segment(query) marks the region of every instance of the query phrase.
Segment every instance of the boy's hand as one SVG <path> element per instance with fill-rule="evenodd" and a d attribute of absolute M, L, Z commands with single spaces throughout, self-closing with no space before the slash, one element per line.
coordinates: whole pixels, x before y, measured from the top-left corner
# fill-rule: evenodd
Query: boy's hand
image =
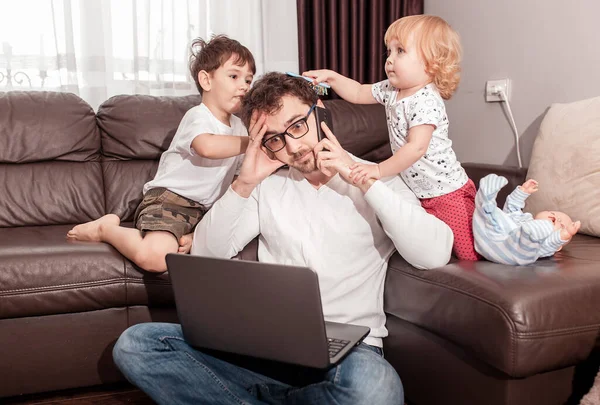
<path fill-rule="evenodd" d="M 303 76 L 309 77 L 313 79 L 313 84 L 317 84 L 323 82 L 327 83 L 331 85 L 335 80 L 335 78 L 338 74 L 334 71 L 326 69 L 322 69 L 320 70 L 310 70 L 302 73 L 302 77 Z"/>
<path fill-rule="evenodd" d="M 563 225 L 560 231 L 560 238 L 564 241 L 570 241 L 571 238 L 577 233 L 580 228 L 581 224 L 580 221 L 576 221 L 571 223 L 567 225 Z"/>
<path fill-rule="evenodd" d="M 372 179 L 376 180 L 381 178 L 381 174 L 380 172 L 379 165 L 375 164 L 368 164 L 356 163 L 350 166 L 351 171 L 350 176 L 354 184 L 364 184 L 368 179 Z"/>
<path fill-rule="evenodd" d="M 193 233 L 188 233 L 190 234 L 183 235 L 179 240 L 179 244 L 178 253 L 186 254 L 190 252 L 193 240 Z"/>
<path fill-rule="evenodd" d="M 266 115 L 254 112 L 251 119 L 249 129 L 249 141 L 239 175 L 232 185 L 232 187 L 241 197 L 249 197 L 253 189 L 263 180 L 284 164 L 281 161 L 271 158 L 269 151 L 261 145 L 264 135 L 268 129 L 266 123 Z"/>
<path fill-rule="evenodd" d="M 520 186 L 522 191 L 526 192 L 524 193 L 532 194 L 538 191 L 538 183 L 537 181 L 533 179 L 529 179 Z"/>

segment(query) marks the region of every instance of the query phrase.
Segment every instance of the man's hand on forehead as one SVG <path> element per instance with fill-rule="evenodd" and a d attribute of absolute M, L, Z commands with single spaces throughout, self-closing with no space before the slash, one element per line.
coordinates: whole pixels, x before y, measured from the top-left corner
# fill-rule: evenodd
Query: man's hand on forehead
<path fill-rule="evenodd" d="M 254 112 L 251 119 L 248 130 L 250 141 L 246 150 L 244 160 L 240 169 L 240 174 L 232 186 L 239 195 L 244 197 L 248 197 L 254 188 L 258 184 L 276 170 L 283 165 L 280 161 L 272 159 L 268 154 L 262 143 L 263 138 L 267 130 L 266 117 L 265 113 Z"/>

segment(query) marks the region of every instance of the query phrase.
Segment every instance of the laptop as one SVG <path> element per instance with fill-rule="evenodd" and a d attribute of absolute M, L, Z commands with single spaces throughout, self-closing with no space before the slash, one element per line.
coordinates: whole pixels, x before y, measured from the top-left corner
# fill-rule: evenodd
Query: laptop
<path fill-rule="evenodd" d="M 317 274 L 311 268 L 248 261 L 214 258 L 182 254 L 167 254 L 166 261 L 174 293 L 177 311 L 185 340 L 194 347 L 214 350 L 320 369 L 325 369 L 338 363 L 354 346 L 359 344 L 371 331 L 368 327 L 324 321 Z"/>

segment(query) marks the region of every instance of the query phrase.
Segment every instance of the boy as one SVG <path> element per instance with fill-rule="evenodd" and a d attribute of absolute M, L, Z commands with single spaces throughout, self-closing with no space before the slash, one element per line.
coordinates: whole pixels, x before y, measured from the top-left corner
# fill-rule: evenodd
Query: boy
<path fill-rule="evenodd" d="M 191 245 L 193 229 L 213 203 L 221 197 L 233 179 L 248 144 L 247 131 L 240 119 L 232 115 L 240 109 L 242 98 L 249 89 L 256 71 L 254 58 L 249 50 L 238 42 L 223 35 L 219 35 L 206 42 L 199 38 L 193 42 L 190 60 L 190 72 L 202 97 L 202 104 L 192 108 L 185 114 L 169 147 L 162 155 L 155 178 L 144 185 L 143 190 L 144 197 L 135 213 L 134 222 L 137 229 L 121 227 L 119 217 L 114 214 L 108 214 L 96 220 L 76 226 L 68 232 L 67 238 L 71 240 L 108 242 L 122 254 L 144 270 L 158 272 L 166 271 L 165 255 L 169 253 L 187 253 Z"/>

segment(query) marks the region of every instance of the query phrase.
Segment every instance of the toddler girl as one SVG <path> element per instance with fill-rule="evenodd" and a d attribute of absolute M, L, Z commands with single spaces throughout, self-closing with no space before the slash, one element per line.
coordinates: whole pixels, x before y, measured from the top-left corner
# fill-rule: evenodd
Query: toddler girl
<path fill-rule="evenodd" d="M 461 48 L 458 34 L 442 18 L 427 15 L 407 16 L 396 21 L 387 29 L 384 39 L 388 52 L 385 68 L 388 79 L 374 84 L 361 84 L 330 70 L 316 70 L 304 72 L 303 75 L 313 78 L 314 83 L 327 82 L 339 96 L 352 103 L 361 104 L 381 103 L 385 106 L 388 128 L 393 156 L 378 164 L 354 164 L 351 168 L 353 182 L 359 182 L 399 174 L 420 200 L 424 209 L 449 225 L 454 234 L 454 253 L 461 260 L 477 260 L 481 257 L 474 250 L 472 219 L 474 210 L 475 186 L 457 160 L 448 137 L 448 122 L 444 101 L 452 96 L 459 82 Z"/>

